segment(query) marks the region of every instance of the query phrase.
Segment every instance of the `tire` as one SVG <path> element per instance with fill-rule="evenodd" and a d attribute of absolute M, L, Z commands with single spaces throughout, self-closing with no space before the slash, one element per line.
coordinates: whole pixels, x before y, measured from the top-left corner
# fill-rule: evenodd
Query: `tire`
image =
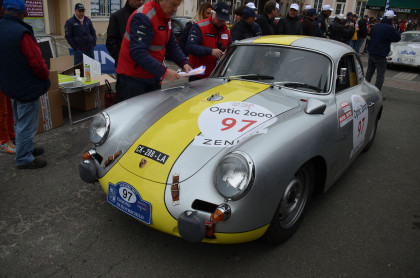
<path fill-rule="evenodd" d="M 266 240 L 272 244 L 279 244 L 284 242 L 290 238 L 296 231 L 302 219 L 306 209 L 312 196 L 315 182 L 315 169 L 312 163 L 307 163 L 298 170 L 286 188 L 269 227 L 265 235 Z"/>
<path fill-rule="evenodd" d="M 377 131 L 378 121 L 379 121 L 378 118 L 375 120 L 375 124 L 372 131 L 370 138 L 369 137 L 369 142 L 363 150 L 362 153 L 363 151 L 363 153 L 368 151 L 371 147 L 374 141 Z"/>

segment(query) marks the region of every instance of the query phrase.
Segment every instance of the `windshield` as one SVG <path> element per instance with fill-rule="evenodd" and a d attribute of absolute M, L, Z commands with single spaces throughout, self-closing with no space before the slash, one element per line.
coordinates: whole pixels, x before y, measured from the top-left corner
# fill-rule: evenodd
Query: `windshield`
<path fill-rule="evenodd" d="M 401 41 L 412 42 L 420 42 L 420 33 L 408 33 L 404 34 L 404 32 L 401 36 Z"/>
<path fill-rule="evenodd" d="M 278 46 L 250 45 L 240 45 L 229 48 L 224 58 L 217 66 L 211 77 L 221 77 L 242 78 L 250 80 L 257 80 L 261 82 L 272 83 L 282 82 L 283 83 L 297 83 L 309 85 L 305 87 L 301 86 L 299 89 L 313 92 L 315 88 L 319 88 L 318 92 L 328 92 L 330 88 L 331 62 L 326 56 L 315 52 L 304 50 Z"/>

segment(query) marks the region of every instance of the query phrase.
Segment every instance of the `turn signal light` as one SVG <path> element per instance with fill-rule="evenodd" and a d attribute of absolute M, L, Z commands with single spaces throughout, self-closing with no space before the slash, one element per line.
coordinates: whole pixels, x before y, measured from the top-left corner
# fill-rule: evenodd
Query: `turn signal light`
<path fill-rule="evenodd" d="M 90 153 L 89 152 L 85 152 L 82 157 L 84 161 L 85 160 L 91 160 L 92 158 Z"/>
<path fill-rule="evenodd" d="M 222 205 L 219 205 L 213 213 L 212 212 L 211 218 L 213 222 L 220 222 L 229 219 L 229 218 L 231 214 L 231 209 L 229 205 L 225 204 L 220 204 Z"/>

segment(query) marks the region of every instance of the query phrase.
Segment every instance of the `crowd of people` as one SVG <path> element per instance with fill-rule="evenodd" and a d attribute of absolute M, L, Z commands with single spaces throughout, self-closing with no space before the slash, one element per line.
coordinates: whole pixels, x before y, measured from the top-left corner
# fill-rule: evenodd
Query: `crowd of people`
<path fill-rule="evenodd" d="M 276 21 L 279 15 L 279 4 L 272 0 L 267 1 L 263 8 L 263 13 L 259 15 L 254 3 L 250 2 L 234 11 L 235 19 L 231 27 L 227 25 L 230 19 L 230 9 L 226 2 L 219 2 L 213 6 L 209 3 L 201 3 L 196 16 L 186 26 L 181 35 L 178 43 L 171 27 L 171 20 L 182 0 L 154 0 L 146 3 L 142 0 L 127 0 L 123 8 L 111 15 L 107 32 L 106 48 L 115 60 L 117 76 L 116 93 L 116 101 L 125 100 L 161 88 L 162 81 L 174 81 L 181 78 L 181 74 L 165 65 L 164 58 L 168 57 L 187 73 L 193 69 L 202 65 L 206 67 L 205 75 L 190 76 L 190 81 L 208 77 L 225 51 L 233 41 L 259 36 L 279 34 L 290 35 L 304 35 L 328 38 L 348 44 L 358 53 L 370 52 L 366 79 L 370 82 L 375 69 L 377 73 L 376 86 L 381 90 L 386 63 L 386 58 L 391 42 L 399 41 L 401 32 L 418 28 L 416 22 L 408 21 L 398 22 L 394 20 L 395 14 L 387 12 L 381 21 L 365 16 L 359 19 L 357 14 L 349 12 L 346 17 L 342 14 L 337 15 L 331 24 L 329 20 L 332 10 L 329 5 L 324 5 L 320 13 L 307 4 L 301 12 L 298 3 L 291 4 L 286 16 Z M 0 73 L 0 151 L 15 154 L 16 168 L 33 169 L 44 167 L 47 161 L 38 157 L 45 151 L 41 148 L 35 148 L 32 142 L 37 131 L 38 121 L 39 97 L 47 92 L 50 85 L 47 68 L 35 39 L 32 27 L 22 20 L 27 13 L 24 0 L 0 0 L 0 37 L 0 58 L 1 62 Z M 83 59 L 83 54 L 93 57 L 93 49 L 96 44 L 96 32 L 90 19 L 85 16 L 85 8 L 83 4 L 77 3 L 72 17 L 65 22 L 65 37 L 74 51 L 74 62 L 78 65 Z"/>

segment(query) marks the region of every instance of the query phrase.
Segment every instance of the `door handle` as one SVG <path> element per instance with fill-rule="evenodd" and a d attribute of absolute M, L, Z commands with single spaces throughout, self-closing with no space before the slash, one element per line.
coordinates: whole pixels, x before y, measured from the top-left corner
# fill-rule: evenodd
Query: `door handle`
<path fill-rule="evenodd" d="M 368 108 L 370 108 L 376 104 L 373 102 L 369 102 L 368 104 Z"/>

